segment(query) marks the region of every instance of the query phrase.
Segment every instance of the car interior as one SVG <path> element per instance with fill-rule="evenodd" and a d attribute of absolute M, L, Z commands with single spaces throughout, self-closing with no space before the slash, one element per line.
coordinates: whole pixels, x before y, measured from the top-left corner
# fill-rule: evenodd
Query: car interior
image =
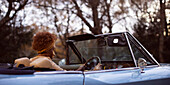
<path fill-rule="evenodd" d="M 127 68 L 132 67 L 136 67 L 139 58 L 143 58 L 147 61 L 147 65 L 155 65 L 156 63 L 150 58 L 149 57 L 146 52 L 142 51 L 140 46 L 138 45 L 134 45 L 136 44 L 135 41 L 128 39 L 127 41 L 127 37 L 125 34 L 121 33 L 118 33 L 116 34 L 100 35 L 96 36 L 88 34 L 79 36 L 76 36 L 68 38 L 69 40 L 67 41 L 68 47 L 68 54 L 66 60 L 66 65 L 62 65 L 62 69 L 63 68 L 67 70 L 75 70 L 79 68 L 83 63 L 88 64 L 83 68 L 87 71 L 91 70 L 99 63 L 98 60 L 100 60 L 101 66 L 101 70 L 112 69 Z M 96 59 L 93 57 L 97 57 Z M 128 43 L 129 41 L 129 45 Z M 133 49 L 132 47 L 133 45 Z M 132 56 L 133 55 L 135 56 Z"/>
<path fill-rule="evenodd" d="M 146 52 L 142 50 L 140 45 L 138 45 L 134 40 L 133 42 L 133 38 L 122 33 L 118 33 L 116 34 L 109 34 L 97 35 L 87 34 L 70 37 L 68 39 L 66 43 L 67 43 L 67 55 L 66 59 L 63 59 L 58 63 L 60 67 L 68 71 L 93 71 L 96 65 L 97 66 L 99 62 L 100 64 L 100 69 L 97 70 L 117 69 L 124 68 L 137 67 L 137 63 L 139 58 L 144 58 L 142 59 L 146 60 L 147 65 L 155 65 L 156 63 L 148 56 Z M 0 73 L 9 74 L 31 74 L 35 72 L 46 71 L 55 71 L 54 69 L 42 68 L 26 67 L 25 67 L 21 64 L 19 67 L 19 68 L 14 67 L 14 65 L 9 66 L 8 69 L 0 69 L 1 72 Z M 11 71 L 11 69 L 15 70 L 16 71 Z M 128 40 L 127 37 L 130 37 Z"/>

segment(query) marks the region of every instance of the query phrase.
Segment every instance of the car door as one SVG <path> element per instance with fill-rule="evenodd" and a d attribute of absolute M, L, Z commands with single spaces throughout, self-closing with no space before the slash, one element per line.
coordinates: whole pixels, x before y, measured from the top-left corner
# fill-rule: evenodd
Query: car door
<path fill-rule="evenodd" d="M 112 69 L 108 70 L 94 71 L 85 72 L 84 75 L 85 73 L 85 85 L 108 85 L 117 84 L 115 85 L 123 84 L 127 83 L 132 82 L 137 78 L 134 77 L 134 73 L 138 72 L 138 69 L 136 68 L 124 68 L 120 69 Z"/>
<path fill-rule="evenodd" d="M 0 75 L 0 85 L 83 85 L 83 81 L 85 79 L 83 79 L 84 77 L 81 71 L 54 71 L 50 72 L 35 72 L 34 74 L 30 75 Z"/>
<path fill-rule="evenodd" d="M 132 74 L 134 79 L 136 79 L 132 81 L 134 82 L 129 84 L 130 85 L 130 84 L 141 85 L 169 85 L 170 83 L 170 69 L 169 69 L 170 67 L 168 66 L 156 66 L 152 65 L 154 66 L 149 66 L 145 67 L 143 72 L 142 73 L 140 69 L 137 69 L 140 71 L 137 71 Z"/>
<path fill-rule="evenodd" d="M 139 67 L 130 68 L 114 69 L 107 70 L 95 71 L 84 72 L 85 76 L 85 85 L 169 85 L 170 83 L 170 67 L 166 66 L 162 67 L 154 66 L 149 66 L 144 69 L 144 72 L 141 73 L 141 69 L 137 68 Z"/>

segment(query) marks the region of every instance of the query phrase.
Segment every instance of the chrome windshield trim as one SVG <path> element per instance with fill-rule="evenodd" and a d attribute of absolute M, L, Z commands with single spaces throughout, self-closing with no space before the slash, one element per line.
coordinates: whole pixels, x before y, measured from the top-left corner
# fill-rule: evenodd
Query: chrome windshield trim
<path fill-rule="evenodd" d="M 131 45 L 127 36 L 127 33 L 123 34 L 125 35 L 128 45 L 129 48 L 134 62 L 136 67 L 137 67 L 137 63 L 133 53 Z"/>
<path fill-rule="evenodd" d="M 148 55 L 152 58 L 154 62 L 158 64 L 159 67 L 160 65 L 156 60 L 148 51 L 147 49 L 146 51 L 146 49 L 134 36 L 128 32 L 129 35 L 141 46 Z"/>
<path fill-rule="evenodd" d="M 83 74 L 83 72 L 81 71 L 46 71 L 42 72 L 35 72 L 34 75 L 41 75 L 54 74 Z"/>

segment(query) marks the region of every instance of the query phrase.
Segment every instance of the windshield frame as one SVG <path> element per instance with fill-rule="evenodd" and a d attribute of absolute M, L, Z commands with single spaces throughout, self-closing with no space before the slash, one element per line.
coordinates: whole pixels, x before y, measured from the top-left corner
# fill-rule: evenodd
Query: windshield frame
<path fill-rule="evenodd" d="M 151 55 L 139 42 L 136 38 L 133 38 L 135 37 L 128 32 L 121 32 L 121 34 L 123 34 L 125 37 L 126 41 L 128 45 L 129 50 L 132 58 L 136 68 L 137 67 L 138 67 L 136 59 L 135 59 L 131 45 L 129 41 L 132 41 L 127 37 L 131 36 L 130 37 L 134 39 L 134 40 L 133 44 L 137 47 L 138 47 L 141 46 L 139 47 L 143 48 L 138 50 L 142 50 L 142 54 L 146 56 L 144 57 L 148 57 L 146 58 L 151 57 L 148 59 L 153 59 L 150 61 L 153 61 L 156 65 L 161 66 L 159 64 Z M 81 64 L 86 61 L 77 48 L 73 43 L 73 42 L 84 41 L 82 40 L 69 40 L 68 39 L 67 44 L 69 48 L 70 46 L 71 48 L 77 56 L 81 62 Z M 107 34 L 93 35 L 94 37 L 92 39 L 95 39 L 102 36 L 105 37 L 109 35 L 113 35 L 120 34 L 120 33 L 109 33 Z M 69 55 L 67 55 L 66 60 L 67 64 L 77 64 L 75 63 L 70 63 L 69 60 Z M 139 45 L 138 46 L 134 43 L 138 43 Z M 68 44 L 70 42 L 72 42 L 72 44 Z M 86 40 L 90 40 L 91 39 L 86 39 Z M 67 48 L 67 52 L 68 54 L 68 50 Z M 75 50 L 77 51 L 74 51 Z"/>

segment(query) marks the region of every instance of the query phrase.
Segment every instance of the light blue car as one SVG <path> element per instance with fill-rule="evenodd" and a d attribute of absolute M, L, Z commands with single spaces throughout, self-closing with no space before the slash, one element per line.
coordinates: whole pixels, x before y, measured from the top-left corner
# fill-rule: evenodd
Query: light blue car
<path fill-rule="evenodd" d="M 11 68 L 13 67 L 5 68 L 0 68 L 0 85 L 170 85 L 170 66 L 166 65 L 160 65 L 153 57 L 139 42 L 134 36 L 127 32 L 123 32 L 119 33 L 115 33 L 95 35 L 89 34 L 80 35 L 69 37 L 66 43 L 68 48 L 67 51 L 67 57 L 59 62 L 60 67 L 68 71 L 55 71 L 51 69 L 27 67 L 19 68 Z M 101 65 L 98 70 L 94 70 L 94 68 L 99 62 Z M 77 70 L 81 65 L 81 69 Z"/>

